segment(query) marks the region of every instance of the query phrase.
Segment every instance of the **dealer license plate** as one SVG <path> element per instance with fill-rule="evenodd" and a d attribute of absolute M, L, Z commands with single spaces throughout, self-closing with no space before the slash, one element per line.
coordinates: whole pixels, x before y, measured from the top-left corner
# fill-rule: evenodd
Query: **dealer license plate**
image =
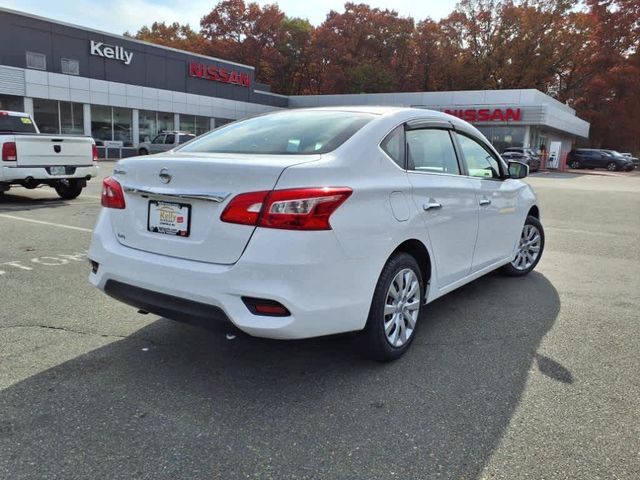
<path fill-rule="evenodd" d="M 148 217 L 148 230 L 152 232 L 184 237 L 188 237 L 190 232 L 190 219 L 191 205 L 150 200 L 149 202 Z"/>
<path fill-rule="evenodd" d="M 66 168 L 63 166 L 54 166 L 50 167 L 50 174 L 53 175 L 65 175 L 66 173 Z"/>

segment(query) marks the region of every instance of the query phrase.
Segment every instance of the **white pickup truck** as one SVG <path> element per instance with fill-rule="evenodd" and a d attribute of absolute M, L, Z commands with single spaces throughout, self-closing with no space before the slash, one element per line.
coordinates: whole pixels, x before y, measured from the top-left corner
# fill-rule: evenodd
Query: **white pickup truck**
<path fill-rule="evenodd" d="M 97 161 L 97 147 L 92 138 L 83 136 L 51 135 L 40 134 L 36 125 L 30 115 L 20 112 L 0 111 L 0 149 L 1 153 L 0 170 L 0 194 L 9 190 L 12 185 L 20 185 L 29 189 L 35 188 L 41 185 L 48 185 L 54 188 L 59 196 L 64 199 L 73 199 L 79 195 L 89 179 L 96 176 L 98 172 Z"/>

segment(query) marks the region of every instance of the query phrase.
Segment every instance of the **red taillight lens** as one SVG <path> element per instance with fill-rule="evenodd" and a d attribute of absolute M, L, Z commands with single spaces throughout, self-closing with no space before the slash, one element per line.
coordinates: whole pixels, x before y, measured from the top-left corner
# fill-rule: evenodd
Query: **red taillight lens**
<path fill-rule="evenodd" d="M 260 218 L 259 227 L 301 230 L 330 230 L 329 216 L 352 194 L 351 188 L 341 187 L 328 187 L 326 188 L 311 188 L 284 190 L 278 190 L 271 192 L 267 199 L 263 213 Z"/>
<path fill-rule="evenodd" d="M 96 144 L 94 142 L 92 145 L 92 159 L 94 162 L 98 160 L 98 149 Z"/>
<path fill-rule="evenodd" d="M 221 216 L 221 220 L 225 222 L 249 225 L 256 225 L 265 200 L 269 192 L 264 191 L 254 192 L 241 194 L 233 198 L 231 202 L 226 207 Z"/>
<path fill-rule="evenodd" d="M 2 147 L 2 161 L 17 161 L 17 150 L 15 142 L 5 142 Z"/>
<path fill-rule="evenodd" d="M 331 215 L 351 194 L 352 190 L 346 187 L 325 187 L 323 188 L 308 188 L 281 190 L 277 190 L 270 192 L 254 192 L 238 195 L 231 201 L 222 214 L 221 220 L 226 222 L 261 226 L 259 227 L 299 230 L 331 230 L 329 219 Z"/>
<path fill-rule="evenodd" d="M 103 181 L 101 200 L 102 207 L 120 209 L 125 209 L 125 201 L 122 188 L 119 182 L 110 177 L 106 177 Z"/>

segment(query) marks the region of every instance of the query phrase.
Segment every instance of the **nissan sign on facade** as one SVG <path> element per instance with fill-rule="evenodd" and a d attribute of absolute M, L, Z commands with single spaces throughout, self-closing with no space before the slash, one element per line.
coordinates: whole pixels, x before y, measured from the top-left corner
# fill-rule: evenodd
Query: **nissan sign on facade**
<path fill-rule="evenodd" d="M 522 121 L 522 113 L 520 108 L 507 108 L 503 109 L 499 108 L 492 109 L 486 108 L 479 109 L 475 108 L 469 109 L 443 109 L 444 113 L 452 115 L 471 123 L 476 122 L 491 122 L 518 121 Z"/>
<path fill-rule="evenodd" d="M 116 60 L 123 62 L 125 65 L 129 65 L 133 58 L 133 53 L 126 50 L 121 46 L 117 46 L 106 44 L 102 42 L 91 40 L 90 45 L 90 55 L 99 56 L 104 58 Z"/>

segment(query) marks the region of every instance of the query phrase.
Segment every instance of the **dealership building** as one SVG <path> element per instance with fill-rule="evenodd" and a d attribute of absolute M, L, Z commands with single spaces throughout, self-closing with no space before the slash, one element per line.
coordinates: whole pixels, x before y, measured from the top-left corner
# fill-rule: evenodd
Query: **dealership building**
<path fill-rule="evenodd" d="M 163 130 L 181 130 L 200 134 L 234 120 L 277 109 L 320 106 L 371 105 L 411 106 L 445 111 L 474 123 L 501 150 L 510 146 L 544 147 L 559 146 L 558 157 L 564 156 L 578 138 L 588 138 L 589 124 L 577 117 L 571 108 L 536 90 L 513 90 L 286 96 L 272 93 L 269 86 L 256 82 L 254 67 L 178 50 L 6 9 L 0 8 L 0 109 L 25 111 L 33 115 L 41 131 L 45 133 L 78 134 L 90 135 L 105 149 L 102 153 L 109 156 L 133 155 L 139 142 L 152 140 Z"/>

